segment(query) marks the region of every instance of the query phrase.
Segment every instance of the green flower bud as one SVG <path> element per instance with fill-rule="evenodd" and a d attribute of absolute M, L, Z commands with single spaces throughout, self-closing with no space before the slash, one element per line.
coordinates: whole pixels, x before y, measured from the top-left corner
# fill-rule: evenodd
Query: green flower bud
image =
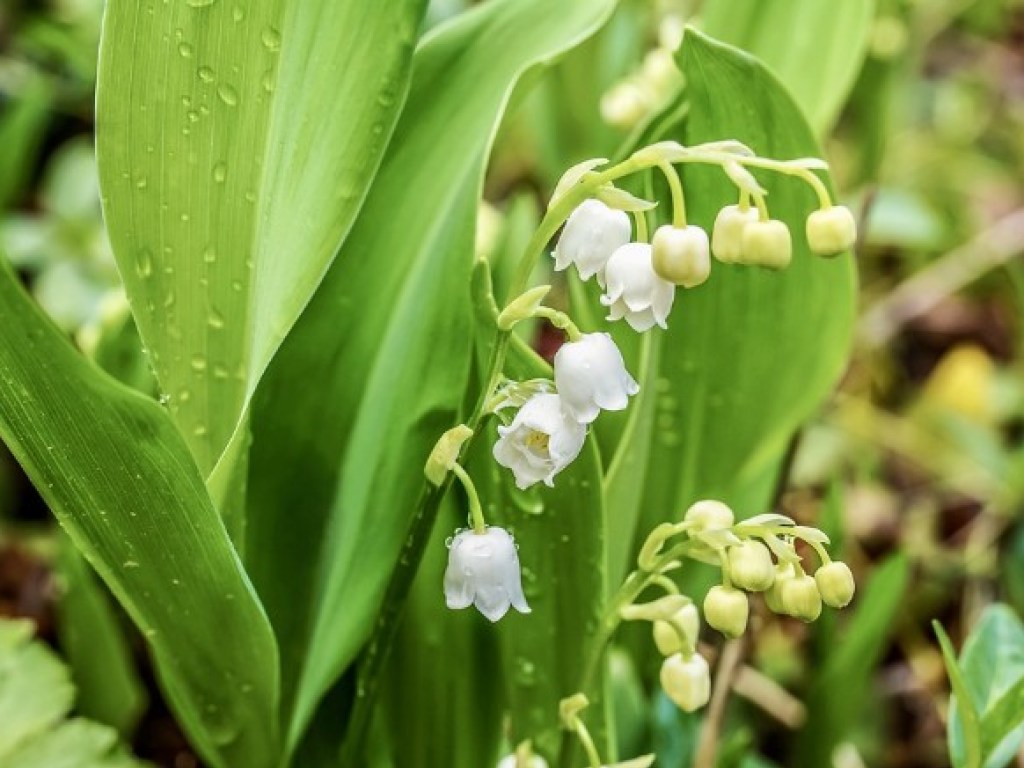
<path fill-rule="evenodd" d="M 782 599 L 782 591 L 785 583 L 795 577 L 795 573 L 791 564 L 787 563 L 780 563 L 776 568 L 773 583 L 769 589 L 765 592 L 764 596 L 767 607 L 773 612 L 777 614 L 784 614 L 786 613 Z"/>
<path fill-rule="evenodd" d="M 630 128 L 641 120 L 648 113 L 652 106 L 650 92 L 641 84 L 631 80 L 626 80 L 618 83 L 602 96 L 600 103 L 600 109 L 602 117 L 608 124 L 621 128 Z"/>
<path fill-rule="evenodd" d="M 653 623 L 653 634 L 655 643 L 662 655 L 669 656 L 680 652 L 695 647 L 699 635 L 700 621 L 696 606 L 691 603 L 678 610 L 668 621 L 661 620 Z M 689 645 L 684 642 L 684 638 L 688 641 Z"/>
<path fill-rule="evenodd" d="M 691 533 L 697 533 L 704 530 L 713 530 L 729 528 L 733 525 L 735 519 L 732 510 L 722 502 L 714 500 L 702 500 L 693 504 L 687 511 L 684 517 L 685 522 L 690 524 Z"/>
<path fill-rule="evenodd" d="M 720 261 L 724 263 L 734 263 L 741 261 L 743 231 L 747 223 L 758 221 L 758 210 L 753 207 L 748 207 L 744 210 L 737 205 L 730 205 L 721 209 L 716 218 L 712 231 L 711 248 L 713 255 Z"/>
<path fill-rule="evenodd" d="M 666 658 L 661 667 L 660 676 L 661 685 L 669 698 L 684 711 L 692 712 L 706 705 L 710 698 L 710 671 L 706 660 L 699 654 L 695 653 L 687 660 L 679 653 Z"/>
<path fill-rule="evenodd" d="M 718 585 L 709 590 L 704 602 L 704 615 L 708 624 L 728 637 L 735 638 L 743 634 L 746 628 L 749 611 L 749 604 L 746 594 L 740 590 L 728 586 Z"/>
<path fill-rule="evenodd" d="M 642 68 L 643 76 L 654 90 L 663 97 L 669 96 L 682 80 L 682 75 L 675 61 L 672 51 L 659 47 L 648 52 L 643 61 Z"/>
<path fill-rule="evenodd" d="M 669 225 L 665 225 L 657 229 L 652 240 L 652 261 L 655 272 L 662 278 L 677 285 L 689 288 L 702 284 L 708 279 L 710 272 L 709 240 L 706 232 L 695 224 L 679 228 Z"/>
<path fill-rule="evenodd" d="M 775 568 L 769 549 L 761 542 L 754 540 L 747 540 L 728 549 L 728 570 L 731 581 L 737 587 L 753 592 L 763 592 L 771 587 L 775 578 Z"/>
<path fill-rule="evenodd" d="M 807 574 L 791 578 L 785 581 L 781 589 L 781 599 L 784 613 L 809 623 L 814 621 L 820 616 L 822 608 L 822 599 L 815 579 Z"/>
<path fill-rule="evenodd" d="M 786 225 L 780 220 L 759 220 L 747 224 L 743 229 L 741 250 L 743 263 L 777 269 L 783 269 L 792 261 L 792 245 L 790 233 Z"/>
<path fill-rule="evenodd" d="M 824 256 L 835 256 L 847 251 L 855 244 L 857 236 L 857 228 L 855 219 L 850 209 L 844 206 L 834 206 L 829 208 L 813 211 L 806 220 L 806 234 L 809 246 L 814 253 Z"/>
<path fill-rule="evenodd" d="M 452 468 L 457 459 L 463 445 L 474 433 L 468 426 L 461 424 L 448 430 L 440 437 L 432 450 L 424 467 L 425 476 L 434 485 L 439 487 L 444 481 L 447 474 Z"/>
<path fill-rule="evenodd" d="M 843 608 L 851 602 L 855 592 L 855 582 L 851 570 L 844 562 L 831 562 L 819 568 L 815 574 L 814 578 L 822 600 L 827 605 L 837 608 Z"/>

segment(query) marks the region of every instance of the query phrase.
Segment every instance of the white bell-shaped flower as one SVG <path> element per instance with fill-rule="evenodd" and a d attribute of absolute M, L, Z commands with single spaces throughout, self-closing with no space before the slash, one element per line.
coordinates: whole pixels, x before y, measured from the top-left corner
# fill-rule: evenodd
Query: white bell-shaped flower
<path fill-rule="evenodd" d="M 651 245 L 644 243 L 629 243 L 617 249 L 612 255 L 605 268 L 606 293 L 600 298 L 602 303 L 609 308 L 608 320 L 624 319 L 635 331 L 642 332 L 656 325 L 667 327 L 666 321 L 671 309 L 675 293 L 675 286 L 657 275 L 653 267 Z"/>
<path fill-rule="evenodd" d="M 501 527 L 488 527 L 484 533 L 478 533 L 471 529 L 459 532 L 451 542 L 448 563 L 444 578 L 444 588 L 447 606 L 451 609 L 461 609 L 473 605 L 490 621 L 495 622 L 502 618 L 511 606 L 521 613 L 531 613 L 522 589 L 520 565 L 513 537 Z"/>
<path fill-rule="evenodd" d="M 498 463 L 512 470 L 517 487 L 524 489 L 542 480 L 547 486 L 553 486 L 553 478 L 579 455 L 586 437 L 586 426 L 575 420 L 564 408 L 562 398 L 556 394 L 538 394 L 529 399 L 518 412 L 508 427 L 498 427 L 499 439 L 494 446 L 493 455 Z"/>
<path fill-rule="evenodd" d="M 578 341 L 567 342 L 560 347 L 554 358 L 554 379 L 563 407 L 576 421 L 586 424 L 593 422 L 602 409 L 613 411 L 624 410 L 628 404 L 628 398 L 639 392 L 639 386 L 626 370 L 622 355 L 609 334 L 603 333 L 584 334 Z"/>
<path fill-rule="evenodd" d="M 569 217 L 553 252 L 556 270 L 564 270 L 571 264 L 575 264 L 581 278 L 587 280 L 596 275 L 600 276 L 612 254 L 621 246 L 629 242 L 631 235 L 630 217 L 625 212 L 613 209 L 597 199 L 588 199 L 578 206 Z"/>

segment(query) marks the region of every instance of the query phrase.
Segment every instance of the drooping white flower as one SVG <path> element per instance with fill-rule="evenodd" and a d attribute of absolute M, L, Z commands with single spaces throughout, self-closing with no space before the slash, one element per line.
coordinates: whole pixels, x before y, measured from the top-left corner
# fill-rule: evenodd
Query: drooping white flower
<path fill-rule="evenodd" d="M 596 199 L 588 199 L 578 206 L 568 218 L 553 253 L 556 270 L 564 270 L 571 264 L 575 264 L 581 278 L 587 280 L 603 271 L 608 260 L 616 249 L 629 242 L 631 235 L 630 217 L 625 212 L 613 209 Z"/>
<path fill-rule="evenodd" d="M 586 435 L 586 426 L 577 422 L 564 408 L 562 398 L 556 394 L 538 394 L 529 399 L 518 412 L 509 427 L 498 427 L 499 439 L 494 446 L 493 454 L 498 463 L 512 470 L 518 487 L 524 489 L 540 481 L 552 487 L 554 476 L 575 459 L 581 451 Z"/>
<path fill-rule="evenodd" d="M 615 411 L 622 410 L 627 406 L 629 397 L 638 393 L 639 386 L 626 370 L 622 355 L 609 334 L 603 333 L 584 334 L 579 340 L 564 343 L 554 357 L 554 374 L 555 382 L 563 407 L 575 420 L 585 424 L 594 421 L 601 409 Z"/>
<path fill-rule="evenodd" d="M 477 533 L 472 529 L 459 532 L 450 544 L 449 559 L 444 578 L 444 588 L 447 606 L 451 609 L 461 609 L 473 605 L 490 621 L 495 622 L 502 618 L 511 606 L 521 613 L 531 613 L 522 589 L 520 566 L 516 547 L 512 537 L 505 529 L 491 526 L 483 533 Z"/>
<path fill-rule="evenodd" d="M 624 319 L 635 331 L 642 332 L 656 325 L 667 327 L 666 321 L 671 309 L 675 293 L 674 285 L 658 276 L 653 267 L 651 245 L 644 243 L 629 243 L 617 249 L 612 255 L 605 268 L 606 291 L 600 301 L 609 308 L 608 320 Z"/>

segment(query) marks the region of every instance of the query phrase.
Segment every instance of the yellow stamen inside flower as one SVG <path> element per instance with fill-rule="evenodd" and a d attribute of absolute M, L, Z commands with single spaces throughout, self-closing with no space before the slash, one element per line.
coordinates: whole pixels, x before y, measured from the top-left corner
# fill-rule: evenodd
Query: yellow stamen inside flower
<path fill-rule="evenodd" d="M 524 442 L 531 449 L 541 452 L 547 452 L 549 448 L 549 444 L 550 436 L 546 433 L 535 430 L 531 430 Z"/>

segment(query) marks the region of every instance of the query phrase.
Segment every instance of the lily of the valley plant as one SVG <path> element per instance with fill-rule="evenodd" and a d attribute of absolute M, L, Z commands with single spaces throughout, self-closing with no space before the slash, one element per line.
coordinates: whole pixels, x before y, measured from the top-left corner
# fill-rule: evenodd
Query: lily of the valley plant
<path fill-rule="evenodd" d="M 792 239 L 786 223 L 770 218 L 766 192 L 747 168 L 754 167 L 795 176 L 810 184 L 821 206 L 806 217 L 806 237 L 814 254 L 833 257 L 850 248 L 856 239 L 855 220 L 847 207 L 834 205 L 822 181 L 813 172 L 826 166 L 818 159 L 787 161 L 762 158 L 739 142 L 729 140 L 691 147 L 668 141 L 646 147 L 619 164 L 600 170 L 606 160 L 590 160 L 568 169 L 556 187 L 547 214 L 523 257 L 525 275 L 546 245 L 543 234 L 562 227 L 553 251 L 555 270 L 575 268 L 581 280 L 597 280 L 610 321 L 623 321 L 639 334 L 667 325 L 678 289 L 695 290 L 712 277 L 711 260 L 779 270 L 792 261 Z M 640 389 L 609 333 L 583 332 L 565 312 L 543 305 L 551 286 L 516 285 L 506 308 L 494 315 L 497 332 L 507 336 L 520 321 L 543 318 L 565 332 L 566 340 L 554 355 L 553 380 L 518 382 L 504 377 L 504 348 L 490 361 L 489 382 L 472 419 L 449 430 L 439 440 L 425 468 L 428 481 L 439 486 L 451 471 L 465 489 L 469 502 L 471 528 L 457 531 L 451 542 L 443 589 L 449 609 L 475 607 L 491 621 L 499 621 L 510 609 L 530 613 L 521 582 L 520 554 L 509 530 L 487 525 L 477 488 L 459 459 L 488 417 L 500 420 L 492 457 L 511 472 L 518 488 L 557 483 L 557 475 L 580 455 L 590 425 L 605 411 L 623 411 Z M 824 605 L 842 608 L 853 598 L 854 580 L 846 564 L 830 561 L 825 534 L 778 514 L 761 514 L 736 523 L 733 511 L 721 502 L 705 499 L 688 508 L 680 523 L 659 525 L 649 536 L 634 571 L 614 596 L 591 655 L 601 652 L 621 620 L 650 621 L 656 645 L 665 657 L 659 677 L 666 696 L 688 713 L 707 705 L 711 691 L 710 667 L 697 648 L 700 620 L 692 600 L 681 593 L 670 575 L 687 558 L 721 565 L 722 583 L 709 591 L 703 605 L 704 621 L 727 637 L 738 638 L 748 627 L 748 593 L 763 593 L 770 610 L 809 622 L 818 618 Z M 719 211 L 711 236 L 687 220 L 683 187 L 675 165 L 695 162 L 721 167 L 737 188 L 738 202 Z M 634 196 L 614 184 L 625 176 L 652 168 L 662 172 L 671 191 L 672 221 L 649 236 L 646 212 L 657 204 Z M 593 680 L 585 679 L 563 703 L 562 726 L 578 737 L 592 768 L 605 766 L 580 714 Z M 546 764 L 524 743 L 517 754 L 505 758 L 500 765 L 535 766 Z M 810 576 L 794 544 L 803 540 L 820 562 Z M 650 587 L 665 593 L 649 602 L 637 602 Z M 524 400 L 511 417 L 507 412 L 516 400 Z M 650 756 L 634 764 L 649 766 Z"/>

